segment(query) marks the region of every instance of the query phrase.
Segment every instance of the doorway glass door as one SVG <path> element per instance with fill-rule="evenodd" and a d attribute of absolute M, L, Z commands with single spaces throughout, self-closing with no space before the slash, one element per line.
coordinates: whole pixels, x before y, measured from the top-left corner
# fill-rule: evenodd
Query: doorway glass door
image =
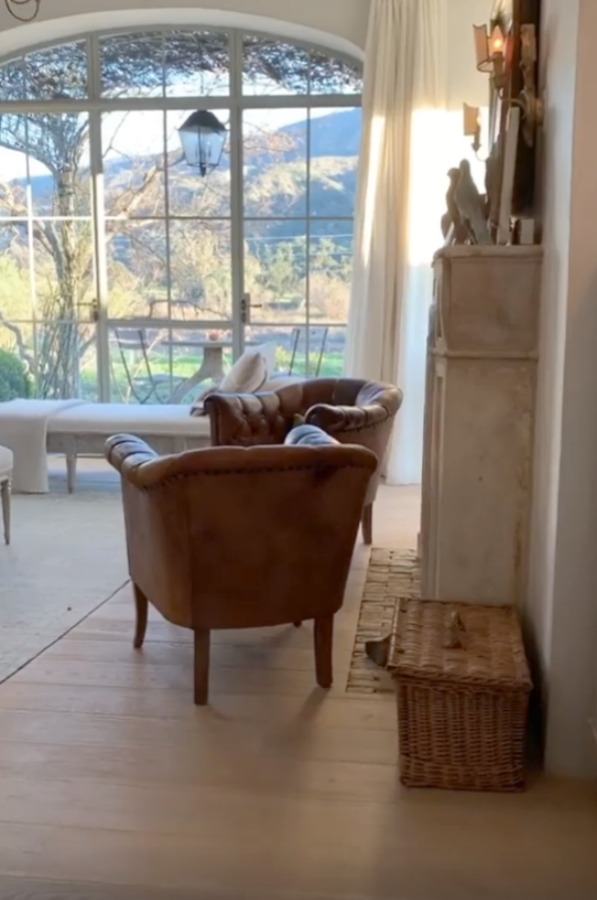
<path fill-rule="evenodd" d="M 350 293 L 356 173 L 362 116 L 358 107 L 278 107 L 243 111 L 243 172 L 244 284 L 247 309 L 246 341 L 275 343 L 276 349 L 277 372 L 305 376 L 336 376 L 342 373 Z"/>

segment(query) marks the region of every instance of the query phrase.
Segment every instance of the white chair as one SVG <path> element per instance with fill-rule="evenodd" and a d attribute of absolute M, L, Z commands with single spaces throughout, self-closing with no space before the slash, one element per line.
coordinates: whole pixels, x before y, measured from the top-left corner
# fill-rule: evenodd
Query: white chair
<path fill-rule="evenodd" d="M 6 447 L 0 446 L 0 490 L 5 542 L 8 546 L 10 543 L 11 507 L 11 485 L 13 466 L 13 452 Z"/>

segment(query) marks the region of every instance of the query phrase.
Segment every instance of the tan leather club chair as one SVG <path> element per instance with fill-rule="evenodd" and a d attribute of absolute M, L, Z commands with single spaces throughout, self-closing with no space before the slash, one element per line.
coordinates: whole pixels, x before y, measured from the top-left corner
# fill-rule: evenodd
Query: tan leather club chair
<path fill-rule="evenodd" d="M 332 647 L 333 617 L 341 607 L 365 493 L 377 460 L 372 452 L 357 446 L 342 446 L 318 429 L 302 428 L 288 436 L 287 446 L 205 449 L 159 458 L 142 440 L 126 435 L 113 436 L 106 445 L 106 458 L 121 473 L 129 566 L 135 594 L 137 619 L 134 646 L 138 648 L 143 644 L 149 602 L 170 622 L 195 631 L 195 703 L 207 703 L 210 630 L 273 626 L 313 619 L 317 684 L 327 689 L 332 683 Z"/>
<path fill-rule="evenodd" d="M 253 394 L 215 394 L 206 399 L 205 408 L 211 419 L 211 437 L 213 446 L 250 446 L 282 443 L 299 416 L 307 423 L 318 426 L 341 443 L 357 444 L 372 450 L 378 459 L 378 464 L 367 490 L 362 513 L 363 540 L 367 544 L 372 544 L 372 511 L 396 415 L 402 403 L 403 392 L 392 385 L 345 378 L 333 379 L 308 379 L 272 392 Z"/>

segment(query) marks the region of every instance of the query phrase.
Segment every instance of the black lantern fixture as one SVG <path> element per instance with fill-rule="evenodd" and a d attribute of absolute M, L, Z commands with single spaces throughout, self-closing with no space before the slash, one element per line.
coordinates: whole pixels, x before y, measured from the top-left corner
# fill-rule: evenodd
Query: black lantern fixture
<path fill-rule="evenodd" d="M 187 164 L 198 168 L 202 177 L 217 168 L 221 160 L 225 144 L 226 128 L 213 113 L 206 110 L 198 110 L 190 115 L 179 129 L 182 147 Z"/>
<path fill-rule="evenodd" d="M 32 21 L 38 14 L 40 7 L 41 0 L 4 0 L 5 7 L 12 16 L 16 19 L 23 22 Z"/>

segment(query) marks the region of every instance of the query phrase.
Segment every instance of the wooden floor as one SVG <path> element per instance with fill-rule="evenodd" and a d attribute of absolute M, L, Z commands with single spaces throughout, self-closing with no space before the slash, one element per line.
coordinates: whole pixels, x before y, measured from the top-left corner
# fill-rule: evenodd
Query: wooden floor
<path fill-rule="evenodd" d="M 592 788 L 533 777 L 528 792 L 520 797 L 403 790 L 398 781 L 394 698 L 347 696 L 344 690 L 368 553 L 357 546 L 344 609 L 337 621 L 334 688 L 328 694 L 314 687 L 310 626 L 214 635 L 210 708 L 198 709 L 192 704 L 190 636 L 152 617 L 144 651 L 131 650 L 132 602 L 128 588 L 0 688 L 0 898 L 7 898 L 239 898 L 243 900 L 363 898 L 402 900 L 594 900 L 597 896 L 597 798 Z M 412 547 L 416 536 L 418 497 L 415 489 L 384 489 L 377 509 L 376 544 Z"/>

